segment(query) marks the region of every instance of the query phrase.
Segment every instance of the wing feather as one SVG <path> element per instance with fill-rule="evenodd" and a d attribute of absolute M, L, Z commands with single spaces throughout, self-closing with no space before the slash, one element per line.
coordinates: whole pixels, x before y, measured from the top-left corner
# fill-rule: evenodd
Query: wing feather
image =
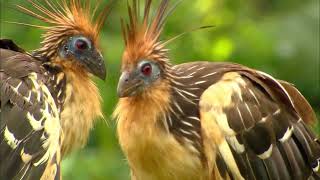
<path fill-rule="evenodd" d="M 26 54 L 5 49 L 1 49 L 0 59 L 1 63 L 0 75 L 1 79 L 1 108 L 0 114 L 1 118 L 0 125 L 0 177 L 6 179 L 45 179 L 49 177 L 56 177 L 60 178 L 59 171 L 60 158 L 57 154 L 60 150 L 61 133 L 60 120 L 60 105 L 55 103 L 57 98 L 50 93 L 51 88 L 44 70 L 41 62 Z M 56 167 L 54 171 L 48 172 L 51 167 Z"/>
<path fill-rule="evenodd" d="M 243 68 L 242 70 L 226 73 L 220 80 L 209 87 L 202 95 L 200 101 L 200 113 L 201 117 L 212 117 L 211 118 L 212 123 L 216 123 L 223 136 L 224 140 L 216 140 L 217 137 L 210 137 L 216 142 L 222 142 L 217 144 L 219 152 L 231 172 L 234 178 L 239 170 L 243 179 L 293 179 L 291 178 L 306 179 L 312 177 L 316 177 L 315 167 L 319 167 L 320 145 L 314 133 L 306 126 L 303 118 L 311 118 L 304 115 L 294 101 L 297 99 L 290 96 L 293 92 L 288 93 L 285 89 L 289 89 L 291 87 L 284 87 L 270 76 L 259 72 Z M 226 141 L 229 147 L 227 148 L 220 148 L 221 144 Z M 231 154 L 232 158 L 224 158 L 230 156 L 223 153 L 229 153 L 228 148 L 232 149 Z M 233 161 L 237 163 L 237 168 L 232 167 Z M 206 124 L 209 120 L 206 118 Z"/>
<path fill-rule="evenodd" d="M 308 123 L 312 123 L 316 122 L 316 115 L 311 106 L 305 98 L 299 91 L 295 86 L 287 82 L 283 81 L 279 81 L 281 84 L 286 90 L 292 98 L 294 105 L 297 111 L 304 121 Z"/>

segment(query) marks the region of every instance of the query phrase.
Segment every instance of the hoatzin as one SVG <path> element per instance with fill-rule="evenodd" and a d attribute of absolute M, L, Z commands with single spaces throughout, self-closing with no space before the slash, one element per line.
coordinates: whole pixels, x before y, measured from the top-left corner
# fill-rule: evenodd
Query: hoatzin
<path fill-rule="evenodd" d="M 103 57 L 98 47 L 98 36 L 108 12 L 108 6 L 96 14 L 96 8 L 90 7 L 90 1 L 80 2 L 80 0 L 42 1 L 44 5 L 36 1 L 28 0 L 33 9 L 17 5 L 19 10 L 48 24 L 49 26 L 27 25 L 37 27 L 45 31 L 41 47 L 32 53 L 28 53 L 15 45 L 12 40 L 0 40 L 1 52 L 0 58 L 1 96 L 0 147 L 0 179 L 31 179 L 60 179 L 60 160 L 73 150 L 84 145 L 95 120 L 102 115 L 100 108 L 100 96 L 97 88 L 91 79 L 93 75 L 105 80 L 106 71 Z"/>
<path fill-rule="evenodd" d="M 316 117 L 310 105 L 294 86 L 286 82 L 277 80 L 265 73 L 237 64 L 230 63 L 196 62 L 175 65 L 171 64 L 168 55 L 168 51 L 165 47 L 172 39 L 162 42 L 159 37 L 164 26 L 166 19 L 176 5 L 170 6 L 169 0 L 162 0 L 153 18 L 149 16 L 152 0 L 146 0 L 143 19 L 139 21 L 139 1 L 133 0 L 133 4 L 128 4 L 129 14 L 129 23 L 123 23 L 123 34 L 126 47 L 122 59 L 121 74 L 117 91 L 120 98 L 114 114 L 118 121 L 118 134 L 120 144 L 130 166 L 132 179 L 141 180 L 194 180 L 233 179 L 251 179 L 255 180 L 268 179 L 294 180 L 319 179 L 320 142 L 304 121 L 315 121 Z"/>

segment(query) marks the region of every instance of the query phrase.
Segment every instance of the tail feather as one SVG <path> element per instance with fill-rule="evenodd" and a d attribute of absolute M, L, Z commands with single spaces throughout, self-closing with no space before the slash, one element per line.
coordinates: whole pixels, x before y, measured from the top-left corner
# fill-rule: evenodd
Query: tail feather
<path fill-rule="evenodd" d="M 289 164 L 290 172 L 292 176 L 292 178 L 302 179 L 306 179 L 310 173 L 311 172 L 309 167 L 307 165 L 300 148 L 299 148 L 295 142 L 291 137 L 288 141 L 283 143 L 284 155 L 285 157 L 286 155 Z"/>
<path fill-rule="evenodd" d="M 290 177 L 290 173 L 286 163 L 285 162 L 284 157 L 277 146 L 273 146 L 273 151 L 269 159 L 263 160 L 264 162 L 265 167 L 268 173 L 269 179 L 275 179 L 288 180 L 292 179 Z"/>
<path fill-rule="evenodd" d="M 296 137 L 296 141 L 299 145 L 301 149 L 304 153 L 305 157 L 310 165 L 313 164 L 317 163 L 317 162 L 320 157 L 320 145 L 318 141 L 313 139 L 311 134 L 306 130 L 308 128 L 303 125 L 303 122 L 298 122 L 296 128 L 295 126 L 294 135 Z"/>

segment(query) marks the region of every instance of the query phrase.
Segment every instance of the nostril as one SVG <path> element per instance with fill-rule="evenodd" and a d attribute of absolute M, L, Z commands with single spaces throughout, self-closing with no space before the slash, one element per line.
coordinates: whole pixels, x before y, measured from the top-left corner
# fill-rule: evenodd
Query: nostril
<path fill-rule="evenodd" d="M 122 83 L 128 83 L 130 79 L 129 73 L 125 72 L 124 71 L 121 75 L 120 80 Z"/>

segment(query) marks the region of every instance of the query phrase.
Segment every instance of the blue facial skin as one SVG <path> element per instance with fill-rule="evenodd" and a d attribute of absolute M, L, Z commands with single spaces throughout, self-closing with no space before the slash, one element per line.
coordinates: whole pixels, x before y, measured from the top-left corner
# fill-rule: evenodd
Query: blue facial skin
<path fill-rule="evenodd" d="M 143 89 L 145 89 L 153 84 L 160 78 L 161 74 L 161 70 L 159 66 L 160 65 L 155 62 L 150 60 L 143 60 L 138 63 L 136 68 L 130 72 L 126 71 L 122 72 L 121 76 L 119 80 L 117 91 L 119 97 L 128 97 L 133 96 L 139 94 L 145 90 Z M 145 74 L 144 75 L 143 70 L 145 66 L 149 66 L 151 67 L 151 71 L 149 74 Z"/>
<path fill-rule="evenodd" d="M 77 61 L 87 69 L 87 71 L 100 78 L 104 80 L 106 75 L 105 63 L 101 54 L 93 45 L 91 41 L 87 38 L 83 36 L 79 35 L 75 36 L 69 37 L 67 41 L 60 48 L 58 53 L 61 59 L 68 60 L 72 59 Z"/>
<path fill-rule="evenodd" d="M 86 38 L 82 36 L 72 36 L 74 37 L 70 37 L 66 43 L 61 48 L 59 52 L 60 57 L 64 59 L 69 59 L 67 58 L 73 57 L 78 60 L 80 61 L 84 61 L 85 58 L 89 58 L 85 56 L 90 56 L 91 53 L 92 55 L 92 46 L 91 41 Z M 86 48 L 82 49 L 78 49 L 75 43 L 79 41 L 83 41 L 85 44 L 86 42 Z"/>
<path fill-rule="evenodd" d="M 159 67 L 155 62 L 146 60 L 142 60 L 144 61 L 139 62 L 137 66 L 137 70 L 139 73 L 139 78 L 144 81 L 144 86 L 148 86 L 152 84 L 154 82 L 159 79 L 161 72 L 160 68 Z M 143 74 L 142 71 L 141 71 L 144 66 L 148 64 L 152 65 L 151 66 L 152 71 L 150 75 L 148 76 Z"/>

